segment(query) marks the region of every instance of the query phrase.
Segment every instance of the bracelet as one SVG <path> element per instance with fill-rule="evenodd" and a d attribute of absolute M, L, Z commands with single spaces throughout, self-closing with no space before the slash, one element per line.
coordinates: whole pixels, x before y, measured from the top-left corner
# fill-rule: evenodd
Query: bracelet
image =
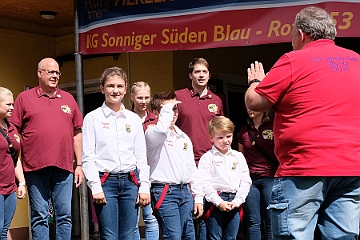
<path fill-rule="evenodd" d="M 26 186 L 26 182 L 21 182 L 17 185 L 22 186 Z"/>
<path fill-rule="evenodd" d="M 82 166 L 82 164 L 78 164 L 75 166 Z"/>
<path fill-rule="evenodd" d="M 258 79 L 254 79 L 248 82 L 248 87 L 250 87 L 250 85 L 256 82 L 260 83 L 261 81 Z"/>

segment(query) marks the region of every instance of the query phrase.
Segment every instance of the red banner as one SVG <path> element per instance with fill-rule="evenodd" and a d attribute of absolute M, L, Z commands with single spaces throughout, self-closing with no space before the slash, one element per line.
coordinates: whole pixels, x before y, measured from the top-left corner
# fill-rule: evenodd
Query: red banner
<path fill-rule="evenodd" d="M 80 31 L 80 44 L 79 49 L 82 54 L 90 54 L 151 51 L 203 49 L 236 46 L 245 46 L 283 42 L 290 42 L 292 27 L 296 13 L 307 5 L 286 6 L 286 3 L 281 6 L 271 7 L 251 9 L 228 9 L 224 8 L 219 11 L 203 13 L 155 18 L 150 18 L 142 20 L 125 21 L 121 22 L 109 22 L 109 25 L 82 29 Z M 331 14 L 335 21 L 337 29 L 337 37 L 360 37 L 360 28 L 356 24 L 360 23 L 360 8 L 359 3 L 351 2 L 327 2 L 315 5 L 326 9 Z"/>

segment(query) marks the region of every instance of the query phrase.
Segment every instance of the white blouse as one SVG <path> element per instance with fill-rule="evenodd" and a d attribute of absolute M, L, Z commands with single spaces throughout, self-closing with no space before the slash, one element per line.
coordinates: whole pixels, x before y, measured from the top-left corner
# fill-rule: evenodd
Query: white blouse
<path fill-rule="evenodd" d="M 100 181 L 99 172 L 104 172 L 109 171 L 112 173 L 128 172 L 137 168 L 139 172 L 140 184 L 139 193 L 149 193 L 150 184 L 149 179 L 149 167 L 147 164 L 145 139 L 141 120 L 138 115 L 128 110 L 122 105 L 121 112 L 117 114 L 103 103 L 102 106 L 89 113 L 85 116 L 82 131 L 82 167 L 90 188 L 93 194 L 103 192 Z"/>

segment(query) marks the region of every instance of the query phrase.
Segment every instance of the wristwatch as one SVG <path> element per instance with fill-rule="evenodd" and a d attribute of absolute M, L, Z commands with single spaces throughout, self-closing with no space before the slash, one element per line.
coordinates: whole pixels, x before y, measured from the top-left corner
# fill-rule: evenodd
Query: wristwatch
<path fill-rule="evenodd" d="M 248 82 L 248 87 L 250 87 L 250 85 L 256 82 L 260 83 L 261 81 L 258 79 L 254 79 Z"/>

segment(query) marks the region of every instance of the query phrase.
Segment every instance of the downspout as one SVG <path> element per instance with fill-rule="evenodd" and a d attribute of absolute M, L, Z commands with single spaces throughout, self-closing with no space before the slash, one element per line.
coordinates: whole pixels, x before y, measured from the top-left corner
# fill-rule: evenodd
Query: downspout
<path fill-rule="evenodd" d="M 77 6 L 79 1 L 74 0 L 74 27 L 75 49 L 75 58 L 76 80 L 76 96 L 80 111 L 84 116 L 84 88 L 83 73 L 82 56 L 79 52 L 79 23 Z M 89 221 L 88 202 L 88 198 L 86 180 L 79 186 L 80 200 L 80 212 L 81 234 L 81 240 L 89 240 Z"/>

